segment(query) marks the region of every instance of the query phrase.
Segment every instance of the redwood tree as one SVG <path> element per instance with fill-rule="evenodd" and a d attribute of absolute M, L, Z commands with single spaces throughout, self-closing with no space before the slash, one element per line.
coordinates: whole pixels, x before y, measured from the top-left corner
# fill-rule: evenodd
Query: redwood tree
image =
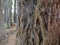
<path fill-rule="evenodd" d="M 59 9 L 60 5 L 60 1 L 58 0 L 19 0 L 18 3 L 19 10 L 18 21 L 19 21 L 18 25 L 18 29 L 16 30 L 18 30 L 17 35 L 17 43 L 15 44 L 20 45 L 60 45 L 59 43 L 60 41 L 60 31 L 59 33 L 60 27 L 60 7 Z"/>

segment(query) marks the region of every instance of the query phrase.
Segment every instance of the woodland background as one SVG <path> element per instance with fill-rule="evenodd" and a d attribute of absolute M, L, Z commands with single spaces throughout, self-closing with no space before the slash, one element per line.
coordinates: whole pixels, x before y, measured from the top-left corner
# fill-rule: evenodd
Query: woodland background
<path fill-rule="evenodd" d="M 60 0 L 0 0 L 0 45 L 60 45 Z"/>

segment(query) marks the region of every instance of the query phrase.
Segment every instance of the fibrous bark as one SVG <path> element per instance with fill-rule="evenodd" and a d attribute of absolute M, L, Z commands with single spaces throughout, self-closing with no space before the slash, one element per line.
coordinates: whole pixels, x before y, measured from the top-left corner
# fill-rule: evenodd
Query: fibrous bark
<path fill-rule="evenodd" d="M 60 11 L 59 6 L 60 8 L 59 4 L 60 6 L 59 2 L 60 2 L 59 0 L 51 0 L 50 5 L 50 11 L 48 21 L 48 45 L 60 45 L 59 42 L 60 42 L 59 39 L 60 39 L 59 36 L 60 34 L 59 29 L 60 31 L 59 26 L 60 24 L 59 23 L 60 17 L 59 19 L 60 15 Z"/>
<path fill-rule="evenodd" d="M 36 0 L 29 0 L 31 1 L 27 0 L 20 0 L 18 4 L 19 4 L 19 8 L 20 8 L 18 20 L 19 20 L 19 30 L 18 28 L 19 32 L 18 30 L 17 35 L 18 40 L 17 41 L 17 45 L 47 45 L 47 34 L 46 36 L 47 28 L 45 26 L 45 22 L 42 16 L 41 15 L 41 11 L 40 10 L 42 9 L 40 9 L 42 5 L 41 5 L 43 1 L 39 0 L 40 1 Z"/>
<path fill-rule="evenodd" d="M 59 33 L 60 27 L 59 29 L 60 21 L 59 23 L 60 19 L 60 7 L 59 9 L 60 5 L 60 1 L 58 0 L 19 0 L 19 4 L 18 2 L 19 6 L 20 10 L 19 9 L 19 14 L 18 18 L 19 22 L 19 26 L 17 34 L 17 38 L 20 40 L 17 40 L 17 45 L 60 45 L 59 43 L 60 39 L 60 31 Z"/>

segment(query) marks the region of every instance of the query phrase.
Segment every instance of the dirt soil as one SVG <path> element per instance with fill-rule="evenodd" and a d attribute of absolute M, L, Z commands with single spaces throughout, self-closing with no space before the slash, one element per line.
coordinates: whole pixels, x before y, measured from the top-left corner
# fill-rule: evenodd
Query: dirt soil
<path fill-rule="evenodd" d="M 1 42 L 0 45 L 15 45 L 16 41 L 16 28 L 14 27 L 10 29 L 7 29 L 6 33 L 7 31 L 7 38 L 5 42 L 4 44 L 4 40 L 2 44 Z"/>

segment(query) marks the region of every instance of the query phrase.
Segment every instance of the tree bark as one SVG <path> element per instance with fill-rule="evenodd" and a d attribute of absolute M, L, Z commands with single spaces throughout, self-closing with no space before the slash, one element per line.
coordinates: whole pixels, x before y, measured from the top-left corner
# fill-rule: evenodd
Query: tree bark
<path fill-rule="evenodd" d="M 18 2 L 19 6 L 19 10 L 20 8 L 19 12 L 18 21 L 19 21 L 18 25 L 19 23 L 18 27 L 17 38 L 17 44 L 15 45 L 60 45 L 60 30 L 59 32 L 60 28 L 60 7 L 59 9 L 60 5 L 60 1 L 58 0 L 29 0 L 31 1 L 27 0 L 19 0 L 19 4 Z"/>
<path fill-rule="evenodd" d="M 19 6 L 19 10 L 20 8 L 19 13 L 18 20 L 19 22 L 17 36 L 17 40 L 16 45 L 47 45 L 47 34 L 46 36 L 47 29 L 46 29 L 44 20 L 42 16 L 40 15 L 41 11 L 39 10 L 42 5 L 43 0 L 42 1 L 40 0 L 29 0 L 31 1 L 27 0 L 19 0 L 19 4 L 18 2 Z M 33 3 L 33 1 L 34 1 L 34 2 Z M 35 3 L 35 1 L 36 1 L 36 2 Z"/>
<path fill-rule="evenodd" d="M 2 42 L 2 40 L 5 40 L 6 34 L 4 26 L 3 16 L 2 11 L 3 7 L 2 9 L 2 0 L 0 0 L 0 42 Z"/>

